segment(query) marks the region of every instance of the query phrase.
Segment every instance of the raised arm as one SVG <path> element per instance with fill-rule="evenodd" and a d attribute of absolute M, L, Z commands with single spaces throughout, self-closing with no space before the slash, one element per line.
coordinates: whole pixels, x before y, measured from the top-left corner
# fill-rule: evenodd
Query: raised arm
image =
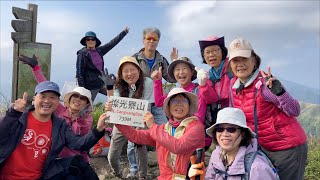
<path fill-rule="evenodd" d="M 104 45 L 98 47 L 97 49 L 101 50 L 101 53 L 104 55 L 108 52 L 114 47 L 126 36 L 129 31 L 129 28 L 127 27 L 121 32 L 120 33 L 120 34 L 113 38 L 111 41 Z"/>
<path fill-rule="evenodd" d="M 117 124 L 115 124 L 115 125 L 122 134 L 130 141 L 137 144 L 142 144 L 152 146 L 156 146 L 156 142 L 151 137 L 148 131 L 149 130 L 137 130 L 134 128 L 130 126 L 123 125 Z"/>

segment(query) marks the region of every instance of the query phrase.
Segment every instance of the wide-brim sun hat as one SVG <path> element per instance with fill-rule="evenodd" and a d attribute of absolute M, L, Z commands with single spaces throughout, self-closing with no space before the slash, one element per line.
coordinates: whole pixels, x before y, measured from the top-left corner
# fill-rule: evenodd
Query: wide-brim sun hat
<path fill-rule="evenodd" d="M 236 57 L 240 57 L 249 58 L 251 55 L 252 49 L 253 51 L 251 44 L 246 40 L 242 38 L 237 38 L 230 43 L 229 48 L 229 61 Z"/>
<path fill-rule="evenodd" d="M 93 107 L 93 103 L 91 99 L 91 92 L 87 89 L 83 87 L 76 87 L 73 91 L 66 93 L 64 97 L 64 104 L 66 107 L 70 107 L 70 100 L 71 96 L 75 94 L 79 94 L 88 98 L 90 104 L 91 110 Z"/>
<path fill-rule="evenodd" d="M 169 76 L 173 79 L 175 79 L 174 74 L 174 67 L 179 63 L 184 63 L 188 65 L 189 65 L 189 66 L 193 72 L 191 79 L 191 81 L 195 80 L 197 77 L 197 70 L 196 72 L 195 67 L 190 59 L 186 57 L 180 57 L 180 58 L 173 60 L 173 61 L 168 67 L 168 72 Z"/>
<path fill-rule="evenodd" d="M 80 41 L 80 42 L 83 46 L 87 46 L 86 43 L 86 39 L 87 37 L 91 37 L 95 38 L 96 42 L 95 48 L 96 47 L 97 47 L 101 45 L 101 41 L 97 38 L 96 33 L 95 33 L 92 31 L 88 31 L 88 33 L 87 31 L 85 35 Z"/>
<path fill-rule="evenodd" d="M 216 126 L 222 124 L 229 124 L 236 125 L 243 128 L 248 129 L 252 137 L 256 137 L 256 134 L 247 126 L 246 119 L 244 112 L 240 109 L 231 107 L 226 107 L 218 112 L 217 116 L 217 120 L 215 124 L 210 127 L 206 129 L 206 133 L 211 137 L 215 136 L 214 135 L 213 132 Z"/>
<path fill-rule="evenodd" d="M 122 74 L 120 73 L 122 65 L 126 63 L 131 63 L 135 64 L 138 68 L 138 69 L 142 71 L 142 70 L 138 62 L 135 57 L 129 56 L 124 56 L 120 61 L 118 71 L 118 75 Z"/>
<path fill-rule="evenodd" d="M 190 115 L 194 115 L 198 110 L 198 97 L 194 94 L 190 92 L 189 92 L 182 88 L 173 88 L 169 93 L 167 97 L 165 98 L 163 106 L 163 109 L 167 117 L 172 118 L 172 114 L 170 112 L 169 102 L 172 96 L 179 94 L 185 94 L 188 98 L 190 103 L 189 106 L 189 110 L 188 114 Z"/>

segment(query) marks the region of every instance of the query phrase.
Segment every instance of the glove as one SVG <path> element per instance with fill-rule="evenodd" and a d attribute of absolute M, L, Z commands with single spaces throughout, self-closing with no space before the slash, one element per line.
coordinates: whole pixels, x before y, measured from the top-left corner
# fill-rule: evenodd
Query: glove
<path fill-rule="evenodd" d="M 102 72 L 102 76 L 99 76 L 99 77 L 104 83 L 107 87 L 108 91 L 109 90 L 113 89 L 113 86 L 115 82 L 116 78 L 114 74 L 110 74 L 109 76 L 108 71 L 108 70 L 106 67 L 104 72 Z"/>
<path fill-rule="evenodd" d="M 192 155 L 190 158 L 191 164 L 192 164 L 188 172 L 188 176 L 193 180 L 195 180 L 195 177 L 199 175 L 200 175 L 200 180 L 204 180 L 205 173 L 205 169 L 204 162 L 203 162 L 196 164 L 195 165 L 196 159 L 196 155 Z"/>
<path fill-rule="evenodd" d="M 22 55 L 21 55 L 16 58 L 24 64 L 28 64 L 30 67 L 34 68 L 37 64 L 38 66 L 38 62 L 35 55 L 34 53 L 32 58 Z"/>
<path fill-rule="evenodd" d="M 280 96 L 286 92 L 281 83 L 278 79 L 273 78 L 275 77 L 270 77 L 273 79 L 271 81 L 272 85 L 270 89 L 267 85 L 267 87 L 271 90 L 270 91 L 277 96 Z M 265 78 L 265 82 L 268 82 L 270 78 Z"/>
<path fill-rule="evenodd" d="M 203 69 L 201 69 L 197 67 L 195 67 L 195 69 L 197 72 L 197 76 L 198 82 L 200 86 L 204 86 L 205 85 L 207 80 L 209 76 L 209 75 L 208 71 L 207 71 Z"/>

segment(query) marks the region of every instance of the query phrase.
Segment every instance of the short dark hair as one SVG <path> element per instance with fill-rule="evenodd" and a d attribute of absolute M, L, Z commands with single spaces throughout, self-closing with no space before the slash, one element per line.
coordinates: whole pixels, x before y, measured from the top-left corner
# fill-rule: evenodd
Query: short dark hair
<path fill-rule="evenodd" d="M 242 139 L 239 146 L 243 146 L 247 147 L 251 142 L 252 137 L 250 131 L 246 128 L 244 128 L 240 127 L 240 134 L 243 133 L 245 134 L 242 137 Z M 218 144 L 216 137 L 216 129 L 214 129 L 213 134 L 213 142 L 215 145 L 219 145 Z"/>

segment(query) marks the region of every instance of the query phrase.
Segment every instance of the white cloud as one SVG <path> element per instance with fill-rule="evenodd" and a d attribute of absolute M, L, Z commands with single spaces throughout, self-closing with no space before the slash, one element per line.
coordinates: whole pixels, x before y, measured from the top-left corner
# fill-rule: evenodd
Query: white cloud
<path fill-rule="evenodd" d="M 272 68 L 282 68 L 289 67 L 287 66 L 291 63 L 289 62 L 284 59 L 273 59 L 269 60 L 266 64 L 265 62 L 267 68 L 269 66 Z"/>

